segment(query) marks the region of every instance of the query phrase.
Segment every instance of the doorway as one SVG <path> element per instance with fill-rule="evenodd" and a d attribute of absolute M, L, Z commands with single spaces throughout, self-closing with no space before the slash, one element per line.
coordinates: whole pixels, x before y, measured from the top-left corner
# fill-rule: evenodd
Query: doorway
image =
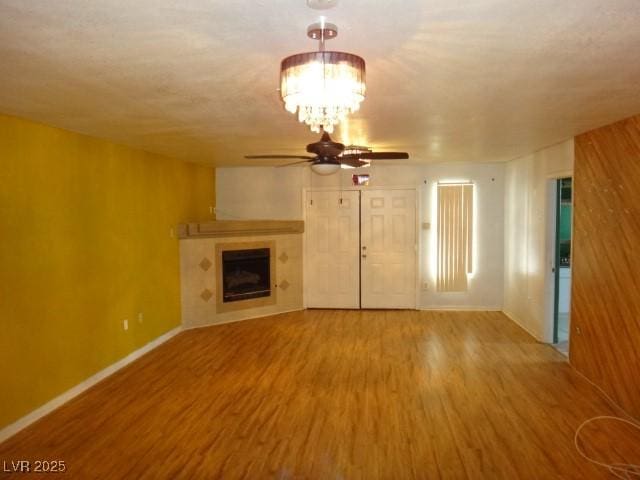
<path fill-rule="evenodd" d="M 339 190 L 308 191 L 306 196 L 305 275 L 306 306 L 310 308 L 329 308 L 414 309 L 416 305 L 416 191 L 411 189 L 392 189 L 388 190 Z"/>
<path fill-rule="evenodd" d="M 555 286 L 554 307 L 554 321 L 553 342 L 557 349 L 568 355 L 569 342 L 571 292 L 571 251 L 572 229 L 572 177 L 556 179 L 555 216 L 555 243 L 554 282 Z"/>

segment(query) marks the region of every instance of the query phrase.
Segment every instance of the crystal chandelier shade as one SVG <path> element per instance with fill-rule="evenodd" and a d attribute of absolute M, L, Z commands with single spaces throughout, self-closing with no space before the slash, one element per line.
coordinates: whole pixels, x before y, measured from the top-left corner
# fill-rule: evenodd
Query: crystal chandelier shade
<path fill-rule="evenodd" d="M 311 130 L 318 133 L 323 130 L 329 133 L 333 132 L 334 126 L 344 120 L 347 115 L 358 110 L 365 97 L 365 62 L 361 57 L 349 53 L 330 51 L 320 51 L 297 54 L 286 58 L 281 63 L 280 91 L 287 111 L 298 115 L 299 121 L 307 124 Z"/>

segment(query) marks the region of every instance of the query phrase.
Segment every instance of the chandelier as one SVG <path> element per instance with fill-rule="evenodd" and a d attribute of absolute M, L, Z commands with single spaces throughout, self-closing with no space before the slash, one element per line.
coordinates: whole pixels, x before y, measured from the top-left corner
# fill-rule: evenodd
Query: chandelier
<path fill-rule="evenodd" d="M 332 133 L 335 125 L 339 124 L 349 114 L 357 111 L 365 96 L 365 59 L 353 54 L 333 51 L 325 51 L 325 40 L 337 37 L 337 26 L 325 22 L 323 17 L 320 22 L 308 27 L 307 34 L 311 38 L 319 41 L 319 51 L 292 55 L 284 59 L 281 64 L 280 91 L 287 111 L 298 116 L 299 121 L 307 124 L 312 131 Z"/>

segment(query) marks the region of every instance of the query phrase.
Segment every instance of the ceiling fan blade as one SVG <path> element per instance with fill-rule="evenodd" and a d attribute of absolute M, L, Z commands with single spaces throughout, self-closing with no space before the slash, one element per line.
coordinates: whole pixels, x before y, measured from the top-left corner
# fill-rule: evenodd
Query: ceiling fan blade
<path fill-rule="evenodd" d="M 296 159 L 313 160 L 317 157 L 298 155 L 281 155 L 275 154 L 273 155 L 245 155 L 245 159 L 288 159 L 286 158 L 292 159 Z"/>
<path fill-rule="evenodd" d="M 369 160 L 379 160 L 402 159 L 408 159 L 410 155 L 406 152 L 366 152 L 355 155 L 357 158 Z"/>
<path fill-rule="evenodd" d="M 296 162 L 284 164 L 282 165 L 277 165 L 277 168 L 286 167 L 301 164 L 311 162 L 315 159 L 312 157 L 309 159 L 301 160 Z"/>
<path fill-rule="evenodd" d="M 343 155 L 338 157 L 338 161 L 343 164 L 356 168 L 364 166 L 370 163 L 360 160 L 361 156 L 357 154 L 349 154 L 347 155 Z"/>

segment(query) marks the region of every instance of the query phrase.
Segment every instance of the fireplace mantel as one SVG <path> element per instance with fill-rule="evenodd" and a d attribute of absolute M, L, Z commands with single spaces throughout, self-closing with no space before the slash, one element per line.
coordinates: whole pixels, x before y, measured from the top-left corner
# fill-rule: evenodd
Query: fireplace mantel
<path fill-rule="evenodd" d="M 220 220 L 208 222 L 179 224 L 178 233 L 180 239 L 197 238 L 211 238 L 268 235 L 299 234 L 304 233 L 304 221 L 268 220 Z"/>

